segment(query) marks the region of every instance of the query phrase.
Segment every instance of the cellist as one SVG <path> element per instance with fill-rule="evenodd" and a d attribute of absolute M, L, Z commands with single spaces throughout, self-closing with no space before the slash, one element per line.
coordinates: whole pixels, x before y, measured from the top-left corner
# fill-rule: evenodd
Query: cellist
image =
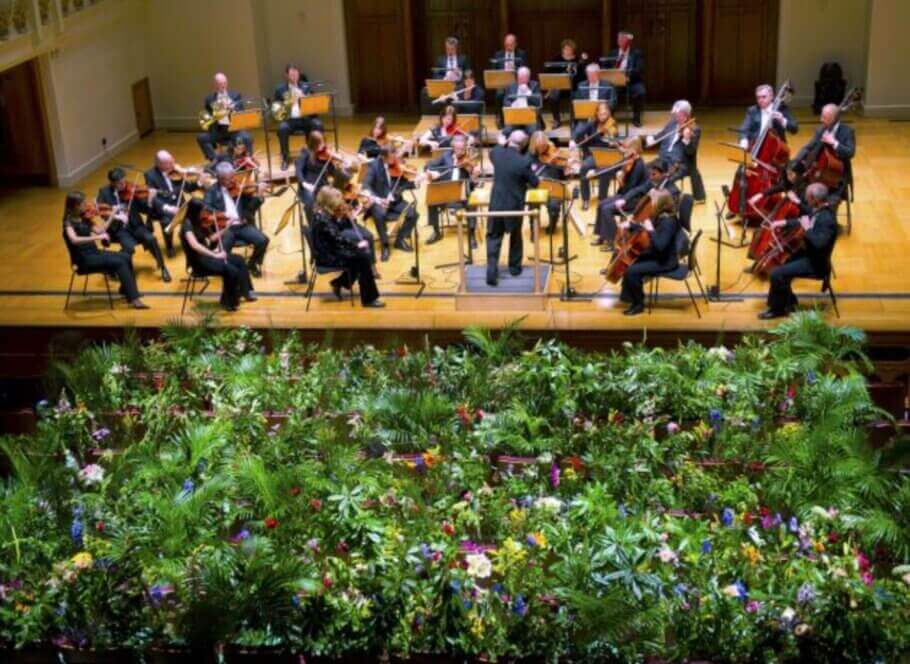
<path fill-rule="evenodd" d="M 831 267 L 830 258 L 837 236 L 837 227 L 836 218 L 829 202 L 829 190 L 823 183 L 813 183 L 806 188 L 807 204 L 800 207 L 803 215 L 798 219 L 776 220 L 771 222 L 772 227 L 778 229 L 793 230 L 798 224 L 805 232 L 805 241 L 802 249 L 790 256 L 786 263 L 771 271 L 767 308 L 758 315 L 759 319 L 766 320 L 788 315 L 797 307 L 798 301 L 791 287 L 792 279 L 800 277 L 807 277 L 825 280 L 830 274 Z"/>
<path fill-rule="evenodd" d="M 812 138 L 797 154 L 795 170 L 799 173 L 812 168 L 813 164 L 806 163 L 811 156 L 817 154 L 823 145 L 831 149 L 844 166 L 843 175 L 838 185 L 833 188 L 831 194 L 833 201 L 841 201 L 846 195 L 846 190 L 848 185 L 852 184 L 852 165 L 851 161 L 855 153 L 855 135 L 853 129 L 839 121 L 840 109 L 837 104 L 830 103 L 824 106 L 820 116 L 821 125 L 815 132 Z"/>
<path fill-rule="evenodd" d="M 630 193 L 634 196 L 644 184 L 648 183 L 648 175 L 647 168 L 641 156 L 642 150 L 642 145 L 640 137 L 632 137 L 623 142 L 620 149 L 623 155 L 622 170 L 617 177 L 618 186 L 616 194 L 601 200 L 598 206 L 595 221 L 595 232 L 592 245 L 596 246 L 607 243 L 612 245 L 616 229 L 615 216 L 622 213 L 626 209 L 634 208 L 638 198 L 629 198 Z"/>
<path fill-rule="evenodd" d="M 739 131 L 740 139 L 740 145 L 745 149 L 754 143 L 768 126 L 782 141 L 786 142 L 786 133 L 796 134 L 798 130 L 798 124 L 786 104 L 782 102 L 776 111 L 772 108 L 775 96 L 774 88 L 766 83 L 756 88 L 756 104 L 748 108 Z"/>
<path fill-rule="evenodd" d="M 679 224 L 672 195 L 668 190 L 654 189 L 648 194 L 652 197 L 653 207 L 653 217 L 642 222 L 622 222 L 619 229 L 631 233 L 645 231 L 650 237 L 650 247 L 636 258 L 634 263 L 630 265 L 623 276 L 619 301 L 631 305 L 622 313 L 629 316 L 638 315 L 644 311 L 644 278 L 673 270 L 679 265 L 675 239 L 679 230 Z"/>

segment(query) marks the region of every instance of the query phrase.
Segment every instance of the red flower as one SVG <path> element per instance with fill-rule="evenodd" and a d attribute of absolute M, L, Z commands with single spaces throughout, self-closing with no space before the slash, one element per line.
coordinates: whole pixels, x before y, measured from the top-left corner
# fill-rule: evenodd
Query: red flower
<path fill-rule="evenodd" d="M 277 519 L 270 517 L 264 520 L 264 525 L 269 529 L 273 529 L 277 527 L 278 523 Z"/>
<path fill-rule="evenodd" d="M 313 510 L 317 512 L 321 511 L 323 504 L 321 500 L 322 499 L 314 498 L 309 501 L 310 506 Z"/>
<path fill-rule="evenodd" d="M 102 521 L 98 521 L 95 526 L 96 530 L 99 532 L 104 532 L 105 528 L 105 523 Z"/>
<path fill-rule="evenodd" d="M 764 507 L 760 507 L 760 514 L 762 517 L 769 516 L 770 514 L 770 510 L 768 507 L 762 506 Z"/>
<path fill-rule="evenodd" d="M 445 535 L 451 536 L 455 534 L 455 529 L 453 525 L 448 521 L 444 521 L 442 525 L 442 530 Z"/>
<path fill-rule="evenodd" d="M 301 492 L 301 491 L 300 487 L 296 486 L 295 486 L 290 489 L 290 495 L 294 497 L 298 496 Z"/>
<path fill-rule="evenodd" d="M 752 513 L 747 511 L 743 514 L 742 519 L 744 524 L 748 526 L 752 524 L 754 520 L 754 517 Z"/>
<path fill-rule="evenodd" d="M 456 413 L 463 427 L 469 428 L 473 423 L 474 415 L 468 411 L 468 407 L 465 405 L 459 405 L 456 409 Z"/>
<path fill-rule="evenodd" d="M 838 542 L 840 538 L 839 534 L 835 531 L 830 531 L 832 532 L 829 532 L 827 537 L 828 541 L 830 544 L 834 544 Z"/>
<path fill-rule="evenodd" d="M 344 539 L 337 543 L 335 548 L 337 553 L 342 554 L 346 554 L 349 550 L 349 546 Z"/>
<path fill-rule="evenodd" d="M 475 419 L 479 422 L 484 418 L 485 414 L 483 410 L 479 408 L 476 408 L 474 414 Z"/>
<path fill-rule="evenodd" d="M 333 584 L 333 580 L 331 578 L 328 574 L 324 574 L 322 581 L 323 586 L 327 589 L 331 588 Z"/>

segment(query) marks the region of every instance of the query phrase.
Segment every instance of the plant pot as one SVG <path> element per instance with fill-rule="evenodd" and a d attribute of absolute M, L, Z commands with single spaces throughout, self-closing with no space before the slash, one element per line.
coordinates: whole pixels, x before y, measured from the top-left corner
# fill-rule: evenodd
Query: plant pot
<path fill-rule="evenodd" d="M 54 648 L 49 644 L 33 644 L 20 649 L 0 647 L 0 661 L 12 664 L 44 664 L 56 660 L 56 653 Z"/>
<path fill-rule="evenodd" d="M 114 649 L 98 649 L 90 648 L 82 649 L 63 646 L 58 646 L 58 652 L 67 664 L 120 664 L 134 660 L 134 652 L 130 649 L 112 648 Z"/>
<path fill-rule="evenodd" d="M 229 664 L 244 664 L 248 663 L 267 664 L 299 664 L 301 657 L 293 654 L 285 648 L 280 646 L 249 646 L 227 645 L 223 652 L 225 662 Z"/>
<path fill-rule="evenodd" d="M 208 651 L 176 646 L 153 646 L 148 649 L 145 654 L 146 660 L 149 664 L 214 664 L 216 661 L 214 650 Z"/>

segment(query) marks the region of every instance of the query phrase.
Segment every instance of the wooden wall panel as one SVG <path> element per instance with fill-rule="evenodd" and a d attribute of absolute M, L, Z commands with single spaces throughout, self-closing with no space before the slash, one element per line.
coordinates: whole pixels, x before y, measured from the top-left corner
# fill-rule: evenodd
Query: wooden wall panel
<path fill-rule="evenodd" d="M 509 30 L 517 35 L 520 48 L 527 51 L 533 74 L 542 70 L 544 62 L 551 60 L 559 53 L 560 42 L 567 37 L 576 41 L 580 52 L 585 51 L 593 58 L 600 55 L 602 34 L 602 0 L 508 0 L 508 16 Z"/>
<path fill-rule="evenodd" d="M 408 2 L 390 2 L 383 0 L 345 0 L 345 12 L 349 69 L 350 67 L 352 101 L 359 111 L 398 110 L 408 104 L 410 84 L 408 74 L 409 67 L 406 40 L 412 39 L 412 27 L 407 20 Z"/>
<path fill-rule="evenodd" d="M 0 179 L 7 183 L 45 185 L 51 183 L 52 160 L 43 103 L 41 96 L 37 61 L 31 60 L 0 73 L 0 154 L 3 158 L 0 162 Z"/>

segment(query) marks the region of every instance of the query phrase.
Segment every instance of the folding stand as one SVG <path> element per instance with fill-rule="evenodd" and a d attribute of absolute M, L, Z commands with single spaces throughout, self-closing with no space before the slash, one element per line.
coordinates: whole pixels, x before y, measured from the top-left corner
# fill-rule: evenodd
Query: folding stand
<path fill-rule="evenodd" d="M 450 221 L 449 206 L 463 203 L 465 198 L 464 191 L 465 180 L 441 180 L 428 183 L 425 196 L 425 202 L 428 209 L 432 206 L 441 207 L 447 225 Z M 454 267 L 460 262 L 454 262 L 437 265 L 436 269 Z M 472 255 L 466 259 L 467 264 L 473 264 Z"/>
<path fill-rule="evenodd" d="M 412 232 L 414 245 L 415 264 L 411 267 L 407 276 L 402 276 L 396 279 L 395 283 L 401 285 L 415 285 L 419 286 L 414 298 L 419 298 L 426 287 L 426 283 L 422 280 L 420 272 L 419 243 L 419 238 L 418 227 L 416 224 Z M 407 205 L 400 214 L 399 218 L 403 221 L 412 206 L 416 208 L 416 199 Z"/>

